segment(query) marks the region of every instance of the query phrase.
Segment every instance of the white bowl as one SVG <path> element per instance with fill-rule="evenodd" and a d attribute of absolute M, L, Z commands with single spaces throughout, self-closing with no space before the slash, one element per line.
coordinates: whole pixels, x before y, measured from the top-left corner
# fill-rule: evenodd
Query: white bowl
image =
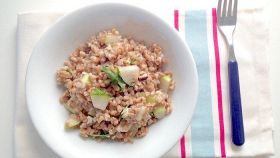
<path fill-rule="evenodd" d="M 110 157 L 119 158 L 142 157 L 157 157 L 161 156 L 169 150 L 181 137 L 189 125 L 194 112 L 198 91 L 198 83 L 196 67 L 190 51 L 186 43 L 182 40 L 174 29 L 162 20 L 151 13 L 142 9 L 124 4 L 107 3 L 96 5 L 88 6 L 66 15 L 56 22 L 41 38 L 35 47 L 28 66 L 26 81 L 26 94 L 29 112 L 33 122 L 39 134 L 48 145 L 57 153 L 63 157 L 90 158 Z M 61 96 L 63 91 L 61 87 L 57 86 L 55 76 L 57 69 L 62 66 L 64 61 L 74 49 L 87 40 L 91 36 L 101 31 L 116 27 L 122 35 L 131 36 L 136 39 L 145 41 L 148 44 L 157 43 L 164 49 L 164 54 L 168 57 L 169 61 L 167 68 L 173 72 L 176 83 L 176 88 L 172 95 L 173 111 L 170 115 L 150 127 L 147 135 L 143 138 L 135 140 L 133 144 L 107 141 L 100 142 L 90 139 L 81 139 L 77 130 L 69 132 L 64 130 L 64 122 L 68 116 L 67 112 L 59 102 L 59 96 Z"/>

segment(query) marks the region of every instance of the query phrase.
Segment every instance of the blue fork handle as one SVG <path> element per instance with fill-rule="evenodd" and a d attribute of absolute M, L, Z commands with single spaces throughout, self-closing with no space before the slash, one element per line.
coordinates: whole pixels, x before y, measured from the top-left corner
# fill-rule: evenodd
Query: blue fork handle
<path fill-rule="evenodd" d="M 239 79 L 238 64 L 236 60 L 230 60 L 228 63 L 229 82 L 230 100 L 231 115 L 232 133 L 232 141 L 235 145 L 239 146 L 243 145 L 245 141 L 244 132 L 243 121 L 242 110 L 241 101 L 240 88 Z"/>

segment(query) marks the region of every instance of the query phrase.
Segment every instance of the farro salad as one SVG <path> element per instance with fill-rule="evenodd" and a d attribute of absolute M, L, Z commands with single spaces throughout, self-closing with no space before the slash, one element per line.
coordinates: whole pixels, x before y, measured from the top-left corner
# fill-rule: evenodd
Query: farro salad
<path fill-rule="evenodd" d="M 64 63 L 64 66 L 59 69 L 56 75 L 57 83 L 65 88 L 65 93 L 60 97 L 60 101 L 69 112 L 70 114 L 65 123 L 65 129 L 75 128 L 79 128 L 81 136 L 95 138 L 99 140 L 104 139 L 109 139 L 127 142 L 132 142 L 134 138 L 139 138 L 145 136 L 148 131 L 148 126 L 156 122 L 172 112 L 172 107 L 168 92 L 173 90 L 175 86 L 172 73 L 164 70 L 163 65 L 167 64 L 167 60 L 164 55 L 160 46 L 156 44 L 147 46 L 142 42 L 138 42 L 128 37 L 122 37 L 116 29 L 100 32 L 97 36 L 92 36 L 89 40 L 74 51 Z"/>

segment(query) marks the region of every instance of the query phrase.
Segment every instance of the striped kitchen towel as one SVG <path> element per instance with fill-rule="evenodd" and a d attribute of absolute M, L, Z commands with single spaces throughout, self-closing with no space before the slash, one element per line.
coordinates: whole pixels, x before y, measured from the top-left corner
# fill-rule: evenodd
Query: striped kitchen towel
<path fill-rule="evenodd" d="M 188 43 L 197 66 L 199 81 L 199 93 L 196 110 L 191 125 L 182 137 L 180 141 L 166 156 L 169 157 L 225 157 L 258 156 L 262 157 L 272 155 L 274 151 L 272 134 L 273 130 L 272 109 L 271 111 L 269 84 L 269 72 L 267 59 L 268 30 L 262 15 L 261 11 L 251 10 L 251 12 L 243 11 L 239 11 L 237 27 L 235 32 L 234 41 L 236 56 L 239 63 L 240 82 L 242 99 L 244 123 L 246 143 L 241 147 L 237 147 L 231 144 L 231 133 L 230 110 L 228 89 L 227 62 L 228 56 L 223 38 L 221 37 L 217 27 L 216 12 L 216 8 L 209 11 L 202 10 L 192 11 L 183 11 L 175 10 L 173 19 L 174 23 L 174 27 L 178 30 L 182 38 Z"/>
<path fill-rule="evenodd" d="M 174 23 L 174 27 L 178 30 L 182 38 L 184 38 L 190 47 L 197 65 L 199 80 L 199 93 L 197 107 L 191 125 L 181 139 L 164 157 L 222 157 L 263 156 L 273 154 L 272 121 L 268 75 L 267 51 L 268 37 L 268 30 L 261 10 L 245 11 L 238 12 L 238 22 L 235 35 L 235 46 L 236 56 L 239 62 L 240 78 L 246 141 L 242 147 L 238 148 L 231 144 L 231 134 L 228 91 L 227 64 L 227 55 L 223 41 L 217 30 L 216 21 L 216 9 L 210 10 L 184 11 L 186 10 L 165 11 L 164 15 L 168 13 L 173 16 L 161 16 L 169 23 Z M 27 64 L 33 48 L 42 33 L 58 18 L 64 14 L 56 13 L 46 13 L 31 12 L 18 15 L 17 44 L 17 83 L 14 140 L 15 157 L 26 158 L 51 158 L 59 157 L 45 145 L 34 128 L 28 114 L 24 96 L 24 81 Z"/>

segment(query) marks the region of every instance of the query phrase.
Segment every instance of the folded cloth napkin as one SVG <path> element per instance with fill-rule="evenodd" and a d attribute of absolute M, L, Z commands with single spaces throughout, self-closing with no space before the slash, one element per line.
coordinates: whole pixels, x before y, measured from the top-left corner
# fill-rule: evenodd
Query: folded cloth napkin
<path fill-rule="evenodd" d="M 227 63 L 228 55 L 226 52 L 224 41 L 217 30 L 216 19 L 216 10 L 202 10 L 190 11 L 178 10 L 170 11 L 171 17 L 164 19 L 169 23 L 174 23 L 174 26 L 189 45 L 197 65 L 199 80 L 199 93 L 196 110 L 191 125 L 186 132 L 178 142 L 164 157 L 231 157 L 254 156 L 268 156 L 274 153 L 272 133 L 273 131 L 272 120 L 272 114 L 270 100 L 269 79 L 269 72 L 267 60 L 268 29 L 261 10 L 241 11 L 238 14 L 238 21 L 234 39 L 236 57 L 239 63 L 240 82 L 242 98 L 244 123 L 246 142 L 242 147 L 236 147 L 231 144 L 231 133 L 228 91 Z M 40 158 L 58 157 L 41 139 L 32 124 L 28 114 L 25 99 L 24 82 L 27 64 L 33 48 L 36 42 L 43 32 L 55 21 L 63 14 L 59 13 L 30 13 L 18 14 L 17 51 L 17 82 L 16 105 L 14 136 L 15 157 L 26 158 Z"/>

